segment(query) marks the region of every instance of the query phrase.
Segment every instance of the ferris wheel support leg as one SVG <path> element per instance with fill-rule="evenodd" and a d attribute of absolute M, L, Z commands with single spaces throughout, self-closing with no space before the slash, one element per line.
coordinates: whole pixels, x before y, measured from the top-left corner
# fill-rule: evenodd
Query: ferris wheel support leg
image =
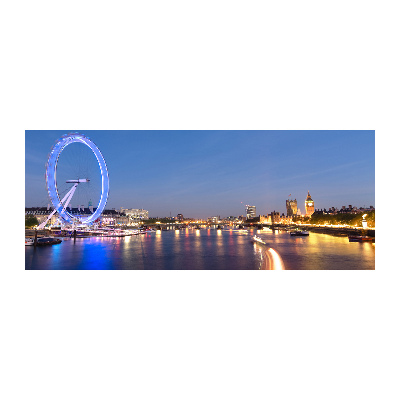
<path fill-rule="evenodd" d="M 55 213 L 56 211 L 57 210 L 53 210 L 53 211 L 45 221 L 39 225 L 37 229 L 41 230 L 42 229 L 44 228 L 47 223 Z"/>
<path fill-rule="evenodd" d="M 64 197 L 60 202 L 61 205 L 65 200 L 66 202 L 64 206 L 63 209 L 63 212 L 67 207 L 72 198 L 72 196 L 74 193 L 78 184 L 79 183 L 76 183 Z M 43 229 L 47 223 L 56 212 L 56 207 L 49 216 L 43 223 L 38 226 L 38 229 Z"/>
<path fill-rule="evenodd" d="M 78 185 L 78 183 L 75 183 L 73 187 L 71 189 L 67 194 L 68 198 L 66 201 L 62 211 L 62 214 L 68 206 L 76 189 L 76 188 Z M 64 196 L 64 199 L 60 202 L 63 202 L 65 198 Z"/>

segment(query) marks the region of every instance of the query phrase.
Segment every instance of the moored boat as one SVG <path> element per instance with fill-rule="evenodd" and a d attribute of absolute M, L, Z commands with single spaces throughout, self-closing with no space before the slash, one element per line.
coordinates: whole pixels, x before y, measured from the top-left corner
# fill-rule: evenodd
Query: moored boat
<path fill-rule="evenodd" d="M 350 235 L 348 236 L 349 242 L 374 242 L 376 238 L 367 236 L 354 235 Z"/>
<path fill-rule="evenodd" d="M 62 240 L 58 238 L 52 237 L 39 237 L 41 238 L 37 238 L 37 246 L 41 246 L 58 244 L 62 242 Z"/>
<path fill-rule="evenodd" d="M 290 236 L 309 236 L 309 232 L 307 231 L 303 231 L 298 230 L 290 232 Z"/>
<path fill-rule="evenodd" d="M 157 231 L 153 229 L 149 229 L 149 228 L 147 229 L 143 229 L 139 230 L 140 235 L 141 234 L 143 234 L 155 232 Z"/>

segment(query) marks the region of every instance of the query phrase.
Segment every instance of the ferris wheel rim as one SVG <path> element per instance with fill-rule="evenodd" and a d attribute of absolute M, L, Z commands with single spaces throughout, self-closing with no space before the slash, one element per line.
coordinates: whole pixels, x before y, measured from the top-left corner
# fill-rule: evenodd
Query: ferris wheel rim
<path fill-rule="evenodd" d="M 99 165 L 102 185 L 101 186 L 101 196 L 95 212 L 88 217 L 82 219 L 80 222 L 84 224 L 91 224 L 99 217 L 103 211 L 108 199 L 109 185 L 108 169 L 103 156 L 100 150 L 91 139 L 84 135 L 76 132 L 64 135 L 55 143 L 50 152 L 46 166 L 46 183 L 49 196 L 54 208 L 62 219 L 70 223 L 74 222 L 75 217 L 66 210 L 63 210 L 63 206 L 60 199 L 56 182 L 56 174 L 58 159 L 63 150 L 69 145 L 73 143 L 81 143 L 89 147 L 96 158 Z"/>

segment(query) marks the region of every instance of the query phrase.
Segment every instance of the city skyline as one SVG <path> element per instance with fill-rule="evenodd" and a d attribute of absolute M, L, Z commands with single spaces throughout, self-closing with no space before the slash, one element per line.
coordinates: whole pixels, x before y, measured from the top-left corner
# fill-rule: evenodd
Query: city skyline
<path fill-rule="evenodd" d="M 228 216 L 245 215 L 245 205 L 255 205 L 258 216 L 275 211 L 286 213 L 286 199 L 296 199 L 301 212 L 305 213 L 304 203 L 309 190 L 315 204 L 315 209 L 346 206 L 375 206 L 375 131 L 97 131 L 76 130 L 72 131 L 25 131 L 25 207 L 45 206 L 49 203 L 44 175 L 48 154 L 56 141 L 63 134 L 76 131 L 89 137 L 100 149 L 106 161 L 110 179 L 110 191 L 106 208 L 142 208 L 148 210 L 150 216 L 165 216 L 182 214 L 186 217 L 205 218 L 214 215 Z"/>

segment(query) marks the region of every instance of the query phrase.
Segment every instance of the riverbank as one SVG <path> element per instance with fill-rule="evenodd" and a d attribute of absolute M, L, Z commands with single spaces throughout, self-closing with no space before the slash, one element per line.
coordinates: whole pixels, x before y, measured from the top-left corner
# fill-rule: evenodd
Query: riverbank
<path fill-rule="evenodd" d="M 303 229 L 310 231 L 311 232 L 329 234 L 335 236 L 339 236 L 360 235 L 372 237 L 375 237 L 375 230 L 369 230 L 350 228 L 340 228 L 328 227 L 308 226 Z"/>
<path fill-rule="evenodd" d="M 276 224 L 271 226 L 270 225 L 271 229 L 280 229 L 287 230 L 298 229 L 305 230 L 316 233 L 328 234 L 334 236 L 365 235 L 363 236 L 375 237 L 375 230 L 373 229 L 352 228 L 348 227 L 341 227 L 323 226 L 301 225 L 284 225 Z"/>
<path fill-rule="evenodd" d="M 317 233 L 328 234 L 333 236 L 337 236 L 362 235 L 371 237 L 375 237 L 375 229 L 369 229 L 365 230 L 361 228 L 338 227 L 324 226 L 300 225 L 289 225 L 276 224 L 267 226 L 272 229 L 289 230 L 299 229 Z M 64 231 L 38 230 L 38 237 L 50 236 L 72 237 L 71 233 Z M 85 237 L 98 236 L 90 231 L 88 232 L 77 232 L 77 237 Z M 35 237 L 35 230 L 31 229 L 25 229 L 25 237 Z M 245 228 L 256 229 L 261 229 L 262 225 L 258 226 L 245 224 Z M 175 226 L 171 226 L 170 229 L 179 228 Z M 167 230 L 167 227 L 162 227 L 161 230 Z M 155 226 L 156 229 L 159 226 Z"/>

